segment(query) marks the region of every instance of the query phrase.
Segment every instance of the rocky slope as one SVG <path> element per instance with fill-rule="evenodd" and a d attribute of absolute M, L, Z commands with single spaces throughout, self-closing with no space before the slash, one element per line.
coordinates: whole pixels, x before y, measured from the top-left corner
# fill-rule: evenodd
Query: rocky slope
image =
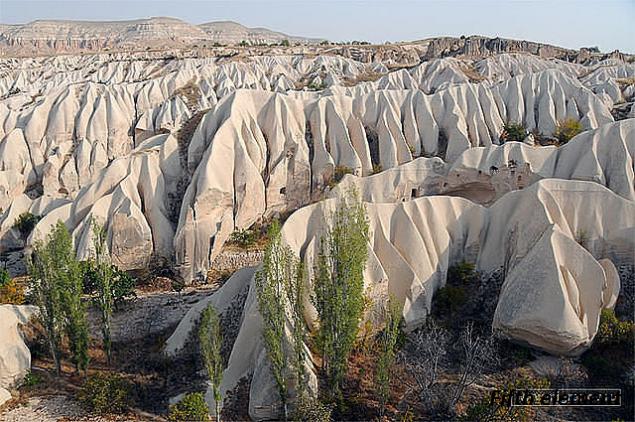
<path fill-rule="evenodd" d="M 202 43 L 237 44 L 244 42 L 248 44 L 267 44 L 278 43 L 284 40 L 296 43 L 318 43 L 322 40 L 292 36 L 262 28 L 249 28 L 234 22 L 211 22 L 199 25 L 194 25 L 175 18 L 155 17 L 130 21 L 112 21 L 108 22 L 39 20 L 22 25 L 0 25 L 0 51 L 20 53 L 20 55 L 80 51 L 126 50 L 163 49 L 167 47 L 191 46 Z"/>

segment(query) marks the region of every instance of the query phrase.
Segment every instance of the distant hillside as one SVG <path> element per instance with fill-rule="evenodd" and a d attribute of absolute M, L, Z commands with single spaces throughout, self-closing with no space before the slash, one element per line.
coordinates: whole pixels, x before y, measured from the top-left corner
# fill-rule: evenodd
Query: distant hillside
<path fill-rule="evenodd" d="M 119 49 L 138 49 L 164 47 L 179 47 L 208 42 L 232 45 L 244 41 L 249 44 L 276 43 L 286 39 L 295 43 L 316 43 L 322 40 L 292 36 L 262 28 L 249 28 L 234 22 L 211 22 L 197 26 L 178 19 L 165 17 L 152 17 L 154 18 L 124 21 L 86 21 L 40 20 L 21 25 L 0 25 L 0 48 L 9 52 L 18 50 L 23 53 L 41 53 L 112 50 Z"/>

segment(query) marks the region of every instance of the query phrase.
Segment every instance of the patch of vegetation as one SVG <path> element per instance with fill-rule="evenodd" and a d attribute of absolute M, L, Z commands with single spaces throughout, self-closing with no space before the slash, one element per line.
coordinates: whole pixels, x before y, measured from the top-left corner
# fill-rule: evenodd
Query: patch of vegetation
<path fill-rule="evenodd" d="M 559 144 L 562 145 L 566 144 L 569 140 L 583 131 L 584 129 L 580 121 L 576 119 L 571 118 L 567 118 L 563 120 L 558 122 L 553 136 L 558 139 Z"/>
<path fill-rule="evenodd" d="M 343 178 L 346 174 L 353 174 L 353 169 L 349 167 L 339 165 L 335 167 L 334 173 L 331 179 L 328 184 L 329 189 L 333 189 Z"/>
<path fill-rule="evenodd" d="M 9 304 L 20 305 L 25 302 L 25 294 L 24 287 L 15 280 L 11 278 L 7 270 L 3 268 L 0 271 L 0 304 Z"/>
<path fill-rule="evenodd" d="M 233 231 L 229 238 L 228 243 L 237 245 L 243 248 L 249 248 L 255 246 L 259 239 L 258 233 L 252 229 L 241 229 Z"/>
<path fill-rule="evenodd" d="M 438 290 L 435 295 L 433 308 L 435 308 L 435 313 L 442 315 L 455 314 L 467 301 L 467 296 L 464 288 L 460 286 L 456 286 L 446 285 Z"/>
<path fill-rule="evenodd" d="M 203 393 L 198 392 L 185 395 L 178 403 L 174 404 L 169 407 L 168 420 L 172 422 L 206 422 L 211 420 L 209 413 L 209 409 L 206 403 Z"/>
<path fill-rule="evenodd" d="M 528 136 L 528 132 L 526 128 L 520 123 L 512 122 L 508 122 L 504 124 L 502 132 L 500 136 L 500 143 L 511 142 L 521 142 Z"/>
<path fill-rule="evenodd" d="M 199 329 L 199 347 L 202 358 L 212 389 L 215 402 L 215 415 L 217 420 L 220 420 L 220 407 L 222 403 L 222 398 L 220 390 L 224 366 L 221 354 L 222 338 L 219 317 L 214 307 L 210 304 L 203 312 Z"/>
<path fill-rule="evenodd" d="M 78 399 L 89 411 L 99 414 L 123 414 L 127 412 L 133 404 L 131 394 L 133 390 L 132 384 L 119 375 L 110 373 L 98 373 L 88 377 L 78 394 Z"/>
<path fill-rule="evenodd" d="M 633 346 L 635 330 L 635 324 L 631 321 L 620 321 L 616 316 L 613 310 L 609 309 L 602 309 L 599 327 L 596 337 L 596 341 L 600 344 L 609 345 L 624 345 L 632 348 Z"/>
<path fill-rule="evenodd" d="M 334 409 L 334 404 L 326 404 L 319 400 L 303 395 L 298 399 L 295 410 L 293 414 L 293 420 L 301 421 L 320 422 L 329 422 L 332 420 L 331 416 Z"/>
<path fill-rule="evenodd" d="M 478 276 L 475 270 L 475 265 L 464 261 L 460 263 L 449 267 L 447 275 L 448 282 L 452 284 L 458 284 L 463 285 L 472 283 L 476 282 Z"/>
<path fill-rule="evenodd" d="M 510 406 L 508 401 L 503 399 L 494 399 L 491 395 L 487 395 L 479 401 L 469 406 L 460 419 L 464 421 L 489 421 L 512 422 L 530 422 L 535 420 L 535 411 L 529 406 Z M 506 384 L 500 391 L 500 398 L 507 397 L 515 391 L 527 389 L 540 389 L 549 388 L 550 384 L 548 380 L 544 378 L 537 378 L 523 377 Z"/>
<path fill-rule="evenodd" d="M 41 217 L 33 214 L 29 212 L 23 212 L 18 216 L 13 225 L 20 233 L 23 238 L 27 238 L 30 234 L 38 222 L 40 221 Z"/>
<path fill-rule="evenodd" d="M 372 170 L 371 174 L 377 174 L 382 172 L 383 170 L 383 168 L 381 164 L 373 164 Z"/>
<path fill-rule="evenodd" d="M 307 86 L 308 89 L 312 91 L 319 91 L 323 90 L 327 88 L 327 86 L 326 82 L 322 80 L 320 83 L 312 82 Z"/>
<path fill-rule="evenodd" d="M 136 297 L 135 288 L 137 281 L 133 276 L 112 264 L 109 264 L 111 275 L 110 286 L 113 302 L 115 309 L 119 308 L 126 300 Z M 98 267 L 94 260 L 87 260 L 80 263 L 82 269 L 83 279 L 83 290 L 85 294 L 96 294 L 99 288 L 100 278 Z"/>
<path fill-rule="evenodd" d="M 29 371 L 22 380 L 21 387 L 29 389 L 31 389 L 41 384 L 43 381 L 42 377 L 39 374 Z"/>

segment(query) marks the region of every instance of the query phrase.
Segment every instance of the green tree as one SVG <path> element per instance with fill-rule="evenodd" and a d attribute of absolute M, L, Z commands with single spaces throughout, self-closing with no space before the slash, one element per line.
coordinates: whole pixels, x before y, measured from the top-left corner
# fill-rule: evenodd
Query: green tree
<path fill-rule="evenodd" d="M 28 261 L 28 265 L 30 277 L 29 283 L 33 302 L 39 307 L 38 317 L 43 327 L 50 354 L 55 366 L 55 370 L 58 376 L 61 372 L 61 352 L 60 352 L 62 324 L 61 297 L 61 288 L 58 278 L 55 277 L 54 265 L 49 246 L 52 234 L 49 234 L 49 244 L 38 240 L 34 244 L 34 249 Z"/>
<path fill-rule="evenodd" d="M 96 221 L 92 220 L 93 242 L 95 251 L 93 273 L 96 279 L 96 303 L 100 311 L 101 321 L 101 329 L 102 333 L 104 350 L 106 354 L 108 364 L 110 365 L 112 359 L 111 322 L 114 302 L 113 293 L 113 282 L 114 272 L 111 263 L 106 241 L 106 230 Z"/>
<path fill-rule="evenodd" d="M 527 137 L 528 133 L 527 129 L 520 123 L 512 122 L 508 122 L 504 124 L 502 132 L 500 138 L 501 144 L 505 142 L 521 142 Z"/>
<path fill-rule="evenodd" d="M 215 412 L 216 420 L 220 422 L 220 407 L 222 398 L 220 390 L 220 385 L 222 381 L 223 369 L 223 363 L 221 354 L 222 338 L 218 314 L 213 306 L 209 305 L 203 312 L 201 322 L 199 329 L 199 342 L 200 350 L 203 360 L 212 388 L 215 404 Z"/>
<path fill-rule="evenodd" d="M 341 384 L 346 372 L 349 355 L 353 349 L 363 315 L 365 304 L 364 282 L 363 275 L 368 255 L 367 246 L 369 225 L 366 216 L 365 208 L 356 191 L 347 193 L 346 198 L 340 198 L 333 219 L 332 226 L 321 240 L 315 273 L 313 302 L 318 314 L 319 326 L 317 334 L 317 345 L 322 355 L 323 368 L 334 396 L 341 397 Z"/>
<path fill-rule="evenodd" d="M 71 355 L 71 360 L 77 372 L 87 370 L 89 360 L 88 351 L 88 332 L 86 304 L 82 301 L 83 287 L 83 276 L 80 264 L 76 257 L 71 236 L 64 223 L 58 221 L 48 242 L 49 252 L 52 258 L 55 271 L 54 275 L 60 288 L 60 301 L 63 318 L 64 330 L 68 338 Z"/>
<path fill-rule="evenodd" d="M 266 350 L 279 394 L 282 402 L 284 419 L 287 420 L 288 410 L 288 387 L 285 372 L 288 360 L 286 355 L 284 342 L 285 336 L 286 315 L 285 308 L 286 304 L 285 295 L 291 279 L 295 277 L 294 258 L 290 249 L 282 244 L 279 221 L 274 221 L 270 227 L 268 235 L 269 241 L 264 253 L 262 269 L 257 272 L 255 278 L 259 311 L 263 320 L 262 332 Z"/>
<path fill-rule="evenodd" d="M 388 304 L 384 311 L 385 327 L 379 334 L 377 340 L 377 363 L 375 375 L 376 388 L 380 403 L 380 416 L 383 417 L 385 413 L 385 409 L 390 393 L 391 367 L 395 361 L 397 341 L 399 336 L 401 319 L 401 305 L 395 298 L 391 296 Z"/>

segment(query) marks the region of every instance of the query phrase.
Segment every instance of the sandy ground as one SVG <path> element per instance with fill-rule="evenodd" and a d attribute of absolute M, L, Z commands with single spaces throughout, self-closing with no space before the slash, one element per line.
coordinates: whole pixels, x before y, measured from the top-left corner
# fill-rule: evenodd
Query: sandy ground
<path fill-rule="evenodd" d="M 49 396 L 30 397 L 24 405 L 20 405 L 3 413 L 0 417 L 0 422 L 25 422 L 82 421 L 90 421 L 98 422 L 112 420 L 94 416 L 90 416 L 71 398 L 65 395 L 53 395 Z"/>

